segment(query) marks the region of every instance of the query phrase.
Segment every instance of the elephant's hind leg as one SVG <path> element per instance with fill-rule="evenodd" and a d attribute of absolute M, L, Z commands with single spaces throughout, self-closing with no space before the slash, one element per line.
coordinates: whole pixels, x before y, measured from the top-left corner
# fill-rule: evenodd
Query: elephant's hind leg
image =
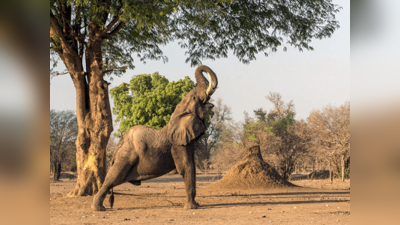
<path fill-rule="evenodd" d="M 137 161 L 137 157 L 136 156 L 133 160 L 129 160 L 125 158 L 117 158 L 114 163 L 110 168 L 107 174 L 104 182 L 98 193 L 94 196 L 93 201 L 91 207 L 93 209 L 96 211 L 105 211 L 105 207 L 103 205 L 104 198 L 105 198 L 109 190 L 114 187 L 125 182 L 125 179 L 128 173 L 132 167 Z"/>

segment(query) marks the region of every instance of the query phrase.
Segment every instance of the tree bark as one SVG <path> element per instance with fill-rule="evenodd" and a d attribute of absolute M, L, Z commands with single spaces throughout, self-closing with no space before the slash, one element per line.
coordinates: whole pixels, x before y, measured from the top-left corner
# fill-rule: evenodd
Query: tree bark
<path fill-rule="evenodd" d="M 89 109 L 86 113 L 82 124 L 79 124 L 79 131 L 76 143 L 77 174 L 78 174 L 76 186 L 74 190 L 70 192 L 69 196 L 75 196 L 94 195 L 100 188 L 104 180 L 106 173 L 106 149 L 109 138 L 112 131 L 112 122 L 110 106 L 108 96 L 108 85 L 102 78 L 94 77 L 96 79 L 91 79 L 89 85 L 89 94 L 85 93 L 85 96 L 88 101 Z M 77 111 L 82 110 L 77 107 Z"/>
<path fill-rule="evenodd" d="M 92 21 L 87 24 L 88 37 L 82 34 L 77 35 L 66 30 L 52 13 L 50 13 L 50 37 L 53 42 L 56 51 L 65 65 L 73 81 L 76 92 L 76 113 L 78 125 L 78 133 L 76 141 L 77 181 L 75 188 L 67 196 L 74 196 L 93 195 L 99 190 L 104 180 L 106 172 L 106 148 L 110 135 L 113 130 L 111 112 L 109 100 L 108 83 L 104 80 L 103 61 L 101 45 L 104 40 L 104 31 L 97 23 Z M 57 34 L 57 41 L 52 40 Z M 115 34 L 118 30 L 113 31 Z"/>
<path fill-rule="evenodd" d="M 344 157 L 346 156 L 342 155 L 342 181 L 346 180 L 345 179 L 345 162 Z"/>
<path fill-rule="evenodd" d="M 92 41 L 88 46 L 86 53 L 86 73 L 82 70 L 71 74 L 76 91 L 76 95 L 77 107 L 76 106 L 78 125 L 79 129 L 76 142 L 77 178 L 77 182 L 75 187 L 69 194 L 69 196 L 76 196 L 93 195 L 97 193 L 103 183 L 106 173 L 106 150 L 108 141 L 113 130 L 112 121 L 111 110 L 109 101 L 108 84 L 103 78 L 104 74 L 102 70 L 101 41 Z"/>
<path fill-rule="evenodd" d="M 61 174 L 61 163 L 59 161 L 55 161 L 57 162 L 54 162 L 53 169 L 54 167 L 53 177 L 53 181 L 59 181 Z"/>

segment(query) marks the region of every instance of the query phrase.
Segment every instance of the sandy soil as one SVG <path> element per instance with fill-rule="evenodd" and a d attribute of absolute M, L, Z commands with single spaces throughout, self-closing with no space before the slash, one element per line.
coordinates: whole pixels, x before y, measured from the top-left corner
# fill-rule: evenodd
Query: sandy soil
<path fill-rule="evenodd" d="M 197 174 L 197 202 L 202 206 L 195 210 L 184 210 L 185 196 L 184 184 L 180 175 L 166 175 L 156 179 L 143 182 L 141 186 L 137 186 L 127 183 L 114 188 L 115 198 L 114 208 L 110 210 L 107 197 L 104 202 L 107 212 L 96 212 L 91 210 L 90 205 L 92 200 L 92 196 L 68 198 L 64 196 L 74 187 L 76 179 L 64 178 L 59 182 L 50 182 L 50 224 L 57 224 L 227 224 L 231 225 L 242 224 L 350 224 L 350 180 L 345 181 L 335 180 L 332 184 L 327 180 L 296 180 L 291 182 L 301 187 L 274 189 L 254 189 L 242 190 L 218 189 L 212 188 L 212 183 L 219 179 L 212 173 L 208 175 L 202 174 Z"/>

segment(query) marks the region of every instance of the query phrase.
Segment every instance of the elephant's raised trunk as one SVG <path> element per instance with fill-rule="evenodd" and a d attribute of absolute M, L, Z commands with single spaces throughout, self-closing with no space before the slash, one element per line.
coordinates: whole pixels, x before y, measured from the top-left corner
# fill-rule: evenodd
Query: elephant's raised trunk
<path fill-rule="evenodd" d="M 196 82 L 200 88 L 205 89 L 207 88 L 206 93 L 208 96 L 212 95 L 215 91 L 216 87 L 217 89 L 218 82 L 217 78 L 214 72 L 208 67 L 204 65 L 201 65 L 196 68 L 195 73 Z M 210 81 L 212 80 L 212 82 L 210 82 L 207 80 L 202 73 L 202 72 L 206 72 L 208 74 L 209 78 Z M 213 86 L 212 84 L 213 82 Z"/>

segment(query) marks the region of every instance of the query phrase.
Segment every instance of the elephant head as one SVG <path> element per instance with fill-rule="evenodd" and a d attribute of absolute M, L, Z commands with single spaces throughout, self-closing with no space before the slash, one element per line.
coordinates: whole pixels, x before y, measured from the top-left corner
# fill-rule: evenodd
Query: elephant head
<path fill-rule="evenodd" d="M 168 135 L 170 142 L 176 145 L 186 145 L 200 136 L 206 129 L 204 121 L 205 118 L 209 113 L 213 107 L 213 104 L 207 102 L 215 91 L 218 84 L 217 78 L 214 72 L 207 66 L 202 65 L 197 67 L 195 74 L 197 85 L 197 87 L 188 93 L 176 107 L 168 125 Z M 204 77 L 203 72 L 208 73 L 209 81 Z"/>

